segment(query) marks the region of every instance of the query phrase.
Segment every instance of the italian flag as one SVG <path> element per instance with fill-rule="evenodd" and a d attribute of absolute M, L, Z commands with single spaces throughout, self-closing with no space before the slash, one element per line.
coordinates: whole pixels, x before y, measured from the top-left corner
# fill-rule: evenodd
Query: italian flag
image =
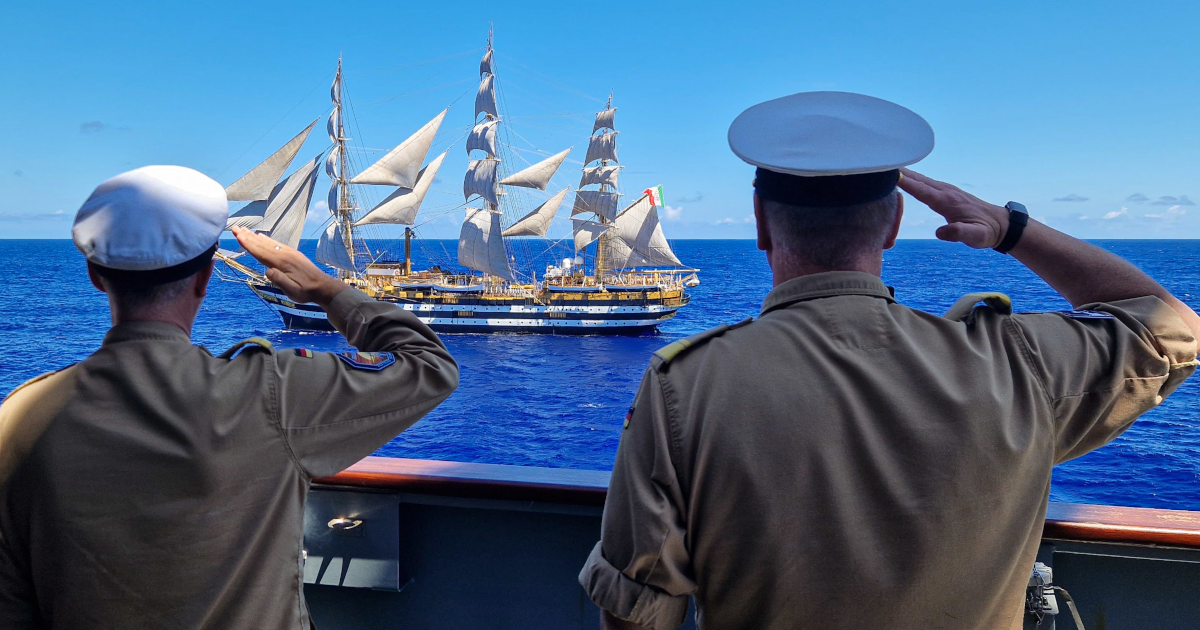
<path fill-rule="evenodd" d="M 661 185 L 645 189 L 644 193 L 649 196 L 652 205 L 656 206 L 663 207 L 663 190 Z"/>

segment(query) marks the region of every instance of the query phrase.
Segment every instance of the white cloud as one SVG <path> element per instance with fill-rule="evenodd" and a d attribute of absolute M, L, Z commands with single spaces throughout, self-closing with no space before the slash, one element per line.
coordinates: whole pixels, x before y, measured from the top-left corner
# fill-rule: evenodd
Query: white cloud
<path fill-rule="evenodd" d="M 314 203 L 307 214 L 305 221 L 305 229 L 304 238 L 316 238 L 321 230 L 325 227 L 330 220 L 331 216 L 327 209 L 327 201 L 321 200 Z"/>
<path fill-rule="evenodd" d="M 10 214 L 6 214 L 0 213 L 0 223 L 20 223 L 36 221 L 72 219 L 73 215 L 67 214 L 63 209 L 50 212 L 38 213 Z"/>
<path fill-rule="evenodd" d="M 683 209 L 682 207 L 673 207 L 668 205 L 664 207 L 664 218 L 669 221 L 675 221 L 680 220 Z"/>
<path fill-rule="evenodd" d="M 754 218 L 752 214 L 741 219 L 737 219 L 729 217 L 720 220 L 715 223 L 718 225 L 736 225 L 754 223 Z"/>
<path fill-rule="evenodd" d="M 1107 213 L 1103 216 L 1103 220 L 1112 220 L 1122 216 L 1128 216 L 1128 207 L 1122 207 L 1120 211 L 1111 211 Z"/>
<path fill-rule="evenodd" d="M 1186 210 L 1179 205 L 1175 205 L 1167 209 L 1164 213 L 1158 214 L 1146 214 L 1145 217 L 1154 220 L 1160 220 L 1168 222 L 1172 222 L 1186 214 Z"/>

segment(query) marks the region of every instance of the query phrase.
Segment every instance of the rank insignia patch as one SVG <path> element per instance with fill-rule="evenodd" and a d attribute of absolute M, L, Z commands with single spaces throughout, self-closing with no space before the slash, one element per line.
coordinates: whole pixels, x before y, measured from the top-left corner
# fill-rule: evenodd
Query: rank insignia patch
<path fill-rule="evenodd" d="M 308 349 L 298 348 L 294 350 L 296 355 L 301 357 L 308 358 L 312 358 L 314 355 L 313 351 Z"/>
<path fill-rule="evenodd" d="M 1088 310 L 1072 310 L 1068 311 L 1060 311 L 1059 313 L 1069 318 L 1082 320 L 1089 319 L 1115 319 L 1112 314 L 1104 312 Z"/>
<path fill-rule="evenodd" d="M 351 351 L 347 352 L 337 353 L 337 357 L 352 367 L 358 369 L 372 371 L 379 371 L 395 363 L 396 359 L 393 353 L 385 352 L 368 352 Z"/>

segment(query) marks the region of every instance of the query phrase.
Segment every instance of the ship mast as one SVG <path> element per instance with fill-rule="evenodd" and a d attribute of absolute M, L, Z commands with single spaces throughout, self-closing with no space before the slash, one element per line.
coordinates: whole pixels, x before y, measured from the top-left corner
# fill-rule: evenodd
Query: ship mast
<path fill-rule="evenodd" d="M 608 240 L 608 233 L 606 231 L 601 233 L 597 240 L 597 248 L 595 264 L 595 281 L 598 286 L 603 286 L 604 280 L 604 275 L 606 271 L 604 258 L 606 241 Z M 613 92 L 610 90 L 605 110 L 612 110 L 612 100 Z M 601 182 L 599 190 L 603 192 L 609 192 L 609 184 Z M 602 215 L 597 215 L 601 224 L 609 224 L 609 221 Z M 605 159 L 601 159 L 600 163 L 601 167 L 608 166 L 609 160 Z"/>
<path fill-rule="evenodd" d="M 475 100 L 474 117 L 475 123 L 464 147 L 470 157 L 473 150 L 483 151 L 484 155 L 481 159 L 470 158 L 463 185 L 464 199 L 469 203 L 476 196 L 482 204 L 482 208 L 467 207 L 465 220 L 460 232 L 458 261 L 461 265 L 510 282 L 514 281 L 502 235 L 497 174 L 500 161 L 496 144 L 497 127 L 504 122 L 499 116 L 495 90 L 494 53 L 492 46 L 492 32 L 489 28 L 488 45 L 479 67 L 480 81 Z"/>
<path fill-rule="evenodd" d="M 611 91 L 605 109 L 597 113 L 584 162 L 583 174 L 576 192 L 575 206 L 572 210 L 572 216 L 587 213 L 595 214 L 595 221 L 575 221 L 576 236 L 576 251 L 593 241 L 597 243 L 594 270 L 596 282 L 602 286 L 607 268 L 612 235 L 608 234 L 618 214 L 619 191 L 616 186 L 620 166 L 616 151 L 615 109 L 612 105 Z M 599 184 L 598 189 L 586 189 L 585 186 Z M 594 162 L 598 162 L 597 166 L 588 166 Z"/>
<path fill-rule="evenodd" d="M 494 82 L 494 72 L 492 67 L 493 41 L 494 26 L 489 23 L 489 31 L 485 56 L 488 61 L 488 66 L 487 71 L 491 76 Z M 491 112 L 484 112 L 484 122 L 492 121 L 498 119 L 498 111 L 494 114 Z M 485 198 L 485 208 L 493 212 L 499 212 L 498 204 L 494 204 Z M 487 152 L 487 159 L 491 159 L 498 160 L 498 156 L 494 155 L 493 152 Z M 495 105 L 494 86 L 493 89 L 492 104 Z M 495 184 L 492 184 L 493 191 L 497 190 Z"/>
<path fill-rule="evenodd" d="M 510 282 L 515 281 L 504 239 L 510 236 L 544 236 L 555 213 L 569 189 L 561 191 L 505 229 L 501 223 L 501 195 L 506 195 L 505 187 L 529 188 L 544 191 L 552 178 L 570 152 L 569 148 L 498 180 L 501 163 L 497 141 L 497 128 L 505 122 L 498 114 L 492 34 L 489 30 L 488 45 L 479 67 L 480 82 L 475 101 L 475 123 L 466 140 L 465 147 L 469 158 L 475 150 L 485 154 L 481 159 L 470 158 L 463 186 L 464 200 L 469 203 L 477 196 L 483 208 L 466 208 L 466 215 L 459 239 L 458 261 L 461 265 Z"/>
<path fill-rule="evenodd" d="M 351 261 L 355 259 L 355 252 L 352 209 L 348 183 L 346 176 L 347 169 L 344 124 L 341 105 L 342 59 L 339 55 L 337 72 L 331 93 L 334 108 L 330 118 L 329 132 L 335 145 L 338 166 L 334 184 L 337 189 L 337 204 L 333 214 L 342 225 L 343 243 Z M 340 272 L 344 277 L 351 276 L 348 272 Z"/>

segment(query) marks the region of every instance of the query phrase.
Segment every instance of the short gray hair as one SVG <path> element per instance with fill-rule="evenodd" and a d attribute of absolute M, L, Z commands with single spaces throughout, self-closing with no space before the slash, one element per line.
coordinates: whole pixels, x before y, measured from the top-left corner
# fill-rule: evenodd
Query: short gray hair
<path fill-rule="evenodd" d="M 123 310 L 137 310 L 157 303 L 168 302 L 174 300 L 184 293 L 189 287 L 196 274 L 196 272 L 184 278 L 164 283 L 156 283 L 148 279 L 138 278 L 139 274 L 126 274 L 119 277 L 109 277 L 101 273 L 106 290 Z"/>
<path fill-rule="evenodd" d="M 851 206 L 834 208 L 804 207 L 763 199 L 761 203 L 773 245 L 818 267 L 832 269 L 846 267 L 863 254 L 882 248 L 886 242 L 898 210 L 899 191 L 895 191 L 880 199 Z"/>

